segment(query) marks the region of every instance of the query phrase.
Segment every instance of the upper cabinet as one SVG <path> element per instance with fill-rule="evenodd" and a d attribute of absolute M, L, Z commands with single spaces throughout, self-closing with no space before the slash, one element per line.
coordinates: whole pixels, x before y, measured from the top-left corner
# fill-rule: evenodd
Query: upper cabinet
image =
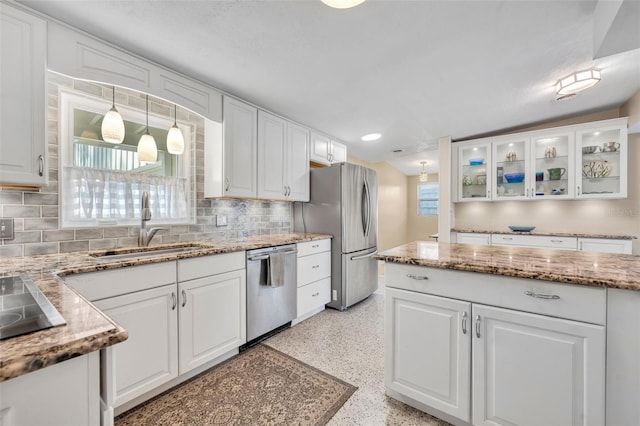
<path fill-rule="evenodd" d="M 311 132 L 310 139 L 310 161 L 326 165 L 347 161 L 347 148 L 344 144 L 331 140 L 328 136 L 314 132 Z"/>
<path fill-rule="evenodd" d="M 258 113 L 258 198 L 287 200 L 294 201 L 309 201 L 309 168 L 308 149 L 309 131 L 305 128 L 261 110 Z"/>
<path fill-rule="evenodd" d="M 223 178 L 223 196 L 232 197 L 238 197 L 257 198 L 257 179 L 256 175 L 257 155 L 257 108 L 225 96 L 223 106 L 224 113 L 223 120 L 223 154 L 224 162 L 222 170 Z M 210 174 L 216 171 L 208 170 Z"/>
<path fill-rule="evenodd" d="M 0 74 L 0 144 L 0 184 L 7 184 L 31 186 L 41 186 L 47 184 L 46 151 L 46 88 L 47 22 L 2 2 L 0 6 L 1 25 Z"/>
<path fill-rule="evenodd" d="M 458 169 L 457 202 L 476 201 L 602 198 L 625 198 L 627 194 L 627 118 L 623 118 L 482 139 L 459 143 L 457 149 Z"/>

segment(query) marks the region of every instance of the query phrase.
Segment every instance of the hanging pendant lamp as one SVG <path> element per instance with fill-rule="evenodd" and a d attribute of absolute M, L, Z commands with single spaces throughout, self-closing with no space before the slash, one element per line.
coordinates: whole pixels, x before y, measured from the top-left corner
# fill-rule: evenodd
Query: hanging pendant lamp
<path fill-rule="evenodd" d="M 137 148 L 138 160 L 142 162 L 157 162 L 157 148 L 155 140 L 149 132 L 148 121 L 148 113 L 149 109 L 148 104 L 148 95 L 146 95 L 146 128 L 145 132 L 139 140 Z"/>
<path fill-rule="evenodd" d="M 167 149 L 170 154 L 181 155 L 184 151 L 184 138 L 182 133 L 180 129 L 177 125 L 177 107 L 174 103 L 174 124 L 169 130 L 166 141 Z"/>
<path fill-rule="evenodd" d="M 428 182 L 428 174 L 425 170 L 426 161 L 422 161 L 421 163 L 422 167 L 422 171 L 419 176 L 419 181 L 423 183 L 426 182 Z"/>
<path fill-rule="evenodd" d="M 125 134 L 125 129 L 123 119 L 115 107 L 115 86 L 112 86 L 112 107 L 103 118 L 101 127 L 102 139 L 106 142 L 117 144 L 119 144 L 123 142 Z"/>

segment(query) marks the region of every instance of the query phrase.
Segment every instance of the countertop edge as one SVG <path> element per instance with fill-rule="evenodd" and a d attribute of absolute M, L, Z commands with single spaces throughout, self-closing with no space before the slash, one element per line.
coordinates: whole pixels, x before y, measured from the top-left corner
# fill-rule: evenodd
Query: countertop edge
<path fill-rule="evenodd" d="M 539 231 L 523 232 L 516 232 L 509 229 L 503 230 L 479 230 L 460 228 L 451 228 L 449 232 L 462 233 L 471 233 L 494 234 L 524 235 L 527 236 L 550 236 L 565 237 L 586 238 L 607 239 L 630 240 L 638 239 L 638 236 L 628 235 L 602 234 L 571 233 L 569 232 L 543 232 Z"/>

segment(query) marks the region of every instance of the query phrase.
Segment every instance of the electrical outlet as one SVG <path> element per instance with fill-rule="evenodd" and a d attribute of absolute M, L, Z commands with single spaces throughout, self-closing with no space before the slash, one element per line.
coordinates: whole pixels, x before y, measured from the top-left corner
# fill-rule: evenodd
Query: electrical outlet
<path fill-rule="evenodd" d="M 14 239 L 14 218 L 4 218 L 0 220 L 0 239 Z"/>
<path fill-rule="evenodd" d="M 337 290 L 334 290 L 333 289 L 332 294 L 333 301 L 337 301 Z"/>
<path fill-rule="evenodd" d="M 216 215 L 216 226 L 218 227 L 227 226 L 227 216 L 225 215 Z"/>

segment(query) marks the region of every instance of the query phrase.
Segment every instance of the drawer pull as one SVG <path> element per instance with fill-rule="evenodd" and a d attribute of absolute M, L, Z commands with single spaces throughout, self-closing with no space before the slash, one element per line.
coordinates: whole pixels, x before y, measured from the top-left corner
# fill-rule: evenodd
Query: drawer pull
<path fill-rule="evenodd" d="M 541 299 L 556 300 L 560 299 L 560 296 L 556 295 L 548 294 L 543 294 L 535 293 L 531 291 L 525 291 L 524 295 Z"/>
<path fill-rule="evenodd" d="M 321 266 L 319 265 L 313 265 L 312 268 L 313 269 L 319 268 Z"/>
<path fill-rule="evenodd" d="M 467 332 L 467 313 L 465 310 L 462 315 L 462 330 L 463 334 L 466 334 Z"/>
<path fill-rule="evenodd" d="M 475 325 L 476 333 L 476 337 L 479 338 L 480 338 L 480 323 L 481 319 L 480 315 L 477 315 L 476 318 Z"/>
<path fill-rule="evenodd" d="M 551 243 L 561 243 L 564 241 L 562 240 L 550 240 Z"/>
<path fill-rule="evenodd" d="M 314 248 L 318 248 L 321 246 L 319 244 L 315 244 L 310 247 Z"/>
<path fill-rule="evenodd" d="M 427 276 L 423 276 L 411 274 L 409 274 L 405 275 L 409 278 L 416 280 L 427 280 L 430 278 Z"/>
<path fill-rule="evenodd" d="M 319 296 L 319 294 L 321 293 L 317 292 L 313 294 L 312 293 L 312 297 L 314 297 Z"/>
<path fill-rule="evenodd" d="M 43 155 L 39 155 L 38 157 L 39 167 L 38 171 L 38 175 L 42 177 L 44 174 L 44 157 Z"/>
<path fill-rule="evenodd" d="M 514 239 L 511 237 L 503 237 L 502 239 L 506 241 L 510 241 Z"/>

